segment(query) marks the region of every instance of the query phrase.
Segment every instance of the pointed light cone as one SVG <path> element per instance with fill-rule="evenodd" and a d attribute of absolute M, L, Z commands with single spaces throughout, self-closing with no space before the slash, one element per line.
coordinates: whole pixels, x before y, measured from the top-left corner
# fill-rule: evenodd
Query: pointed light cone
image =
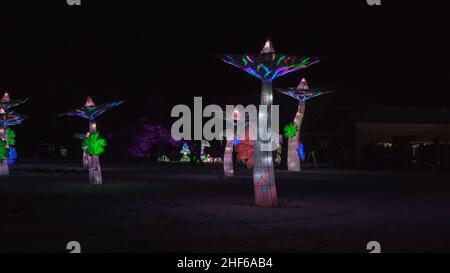
<path fill-rule="evenodd" d="M 299 90 L 308 90 L 309 88 L 307 82 L 305 78 L 303 78 L 299 84 L 297 88 Z"/>
<path fill-rule="evenodd" d="M 2 115 L 6 114 L 5 110 L 2 108 L 0 108 L 0 115 Z"/>
<path fill-rule="evenodd" d="M 275 50 L 270 39 L 268 39 L 265 44 L 261 52 L 259 53 L 262 54 L 266 54 L 275 53 Z"/>
<path fill-rule="evenodd" d="M 2 103 L 6 103 L 10 102 L 10 97 L 8 93 L 6 92 L 5 92 L 1 100 Z"/>
<path fill-rule="evenodd" d="M 85 104 L 85 107 L 94 106 L 95 106 L 95 104 L 91 98 L 92 97 L 88 96 Z"/>

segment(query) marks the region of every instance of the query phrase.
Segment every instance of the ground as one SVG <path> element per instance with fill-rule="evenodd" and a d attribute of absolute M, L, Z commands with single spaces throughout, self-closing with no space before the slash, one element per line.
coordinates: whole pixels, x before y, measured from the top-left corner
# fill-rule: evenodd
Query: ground
<path fill-rule="evenodd" d="M 305 252 L 367 252 L 366 245 L 369 241 L 380 241 L 383 252 L 450 252 L 450 175 L 435 173 L 405 172 L 374 172 L 347 170 L 309 170 L 299 173 L 292 173 L 281 170 L 276 171 L 277 187 L 280 207 L 272 209 L 258 208 L 253 205 L 253 193 L 251 172 L 245 169 L 237 169 L 236 178 L 224 178 L 221 166 L 196 167 L 183 164 L 104 163 L 103 176 L 104 186 L 93 186 L 88 184 L 87 172 L 76 163 L 55 162 L 46 164 L 23 164 L 19 174 L 0 178 L 0 252 L 66 252 L 66 244 L 70 241 L 80 241 L 83 252 Z"/>

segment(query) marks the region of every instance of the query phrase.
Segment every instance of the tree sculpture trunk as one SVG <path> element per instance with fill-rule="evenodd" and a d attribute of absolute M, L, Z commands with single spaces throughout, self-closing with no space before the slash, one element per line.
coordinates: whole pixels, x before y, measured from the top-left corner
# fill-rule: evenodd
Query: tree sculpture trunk
<path fill-rule="evenodd" d="M 257 206 L 266 207 L 277 207 L 277 196 L 274 173 L 272 153 L 271 149 L 267 148 L 271 146 L 272 137 L 268 140 L 261 139 L 260 131 L 257 132 L 257 140 L 254 149 L 254 156 L 253 177 L 254 181 L 255 203 Z M 267 113 L 260 112 L 258 115 L 258 130 L 263 124 L 267 122 L 267 132 L 272 135 L 271 128 L 271 113 L 270 111 L 272 103 L 272 83 L 269 81 L 263 81 L 262 86 L 261 105 L 267 105 L 268 109 Z"/>
<path fill-rule="evenodd" d="M 233 177 L 234 175 L 233 156 L 233 140 L 227 140 L 224 154 L 224 160 L 223 164 L 224 168 L 224 172 L 225 176 L 229 177 Z"/>
<path fill-rule="evenodd" d="M 86 150 L 86 148 L 84 148 L 83 151 L 82 163 L 84 168 L 88 168 L 89 164 L 89 156 Z M 85 136 L 85 137 L 89 137 L 89 131 Z"/>
<path fill-rule="evenodd" d="M 298 108 L 298 110 L 295 117 L 294 122 L 298 129 L 297 134 L 292 138 L 288 140 L 288 170 L 291 171 L 297 171 L 297 172 L 301 170 L 301 161 L 298 152 L 300 130 L 305 111 L 305 103 L 300 101 Z"/>
<path fill-rule="evenodd" d="M 91 184 L 100 185 L 102 184 L 102 178 L 99 157 L 94 155 L 88 155 L 88 163 L 89 177 L 89 181 Z M 96 122 L 94 121 L 90 121 L 89 132 L 91 134 L 95 132 L 96 132 Z"/>
<path fill-rule="evenodd" d="M 82 157 L 83 168 L 88 168 L 89 160 L 89 156 L 86 151 L 87 150 L 83 150 L 83 159 Z"/>
<path fill-rule="evenodd" d="M 0 175 L 3 176 L 7 176 L 9 175 L 9 171 L 8 158 L 6 157 L 7 158 L 3 159 L 0 165 Z M 6 135 L 6 130 L 3 126 L 1 129 L 0 127 L 0 139 L 6 143 L 6 148 L 9 148 L 9 146 Z"/>

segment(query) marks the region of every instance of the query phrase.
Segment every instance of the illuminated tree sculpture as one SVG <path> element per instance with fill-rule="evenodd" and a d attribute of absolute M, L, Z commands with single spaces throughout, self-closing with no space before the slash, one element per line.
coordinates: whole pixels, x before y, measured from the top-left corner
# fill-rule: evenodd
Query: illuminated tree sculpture
<path fill-rule="evenodd" d="M 262 81 L 261 105 L 267 105 L 269 111 L 265 114 L 260 112 L 258 116 L 258 124 L 267 124 L 267 132 L 272 135 L 270 110 L 273 98 L 272 81 L 286 74 L 306 68 L 311 65 L 318 62 L 316 58 L 292 56 L 281 54 L 276 53 L 269 39 L 265 44 L 260 54 L 244 55 L 227 54 L 222 56 L 222 60 L 227 63 L 245 71 Z M 277 197 L 273 165 L 272 151 L 265 149 L 272 145 L 274 138 L 267 140 L 262 139 L 258 133 L 256 144 L 254 148 L 254 161 L 253 174 L 255 197 L 255 205 L 265 207 L 273 207 L 277 206 Z"/>
<path fill-rule="evenodd" d="M 285 127 L 285 135 L 288 139 L 288 171 L 299 171 L 301 170 L 299 153 L 298 149 L 299 145 L 299 138 L 301 130 L 301 126 L 305 111 L 306 101 L 312 98 L 325 94 L 332 92 L 330 91 L 310 90 L 307 83 L 304 77 L 296 88 L 278 89 L 276 90 L 287 95 L 299 101 L 298 109 L 293 122 L 287 127 Z M 286 133 L 286 129 L 288 130 Z"/>
<path fill-rule="evenodd" d="M 12 135 L 11 130 L 10 132 L 9 127 L 21 124 L 26 117 L 22 115 L 15 113 L 11 111 L 7 112 L 4 108 L 0 107 L 0 142 L 2 146 L 7 151 L 6 156 L 0 156 L 0 162 L 1 160 L 0 169 L 0 175 L 9 175 L 9 155 L 8 157 L 10 146 L 10 140 L 12 145 L 16 144 L 15 143 L 15 139 L 11 139 Z M 15 133 L 14 136 L 15 138 Z"/>
<path fill-rule="evenodd" d="M 82 144 L 83 154 L 83 165 L 88 167 L 89 173 L 89 183 L 98 185 L 102 184 L 102 178 L 99 157 L 104 151 L 104 146 L 106 146 L 106 141 L 102 138 L 100 138 L 97 128 L 95 119 L 106 111 L 120 104 L 124 103 L 124 101 L 120 101 L 108 103 L 98 106 L 95 105 L 92 99 L 88 97 L 85 104 L 82 108 L 59 115 L 62 116 L 64 115 L 81 117 L 89 121 L 89 130 Z"/>
<path fill-rule="evenodd" d="M 233 156 L 235 141 L 236 133 L 234 133 L 234 135 L 232 139 L 226 139 L 226 143 L 224 152 L 223 163 L 224 171 L 224 175 L 228 177 L 233 177 L 234 175 L 234 167 Z M 217 118 L 223 119 L 229 125 L 233 126 L 233 128 L 235 127 L 237 122 L 241 120 L 245 120 L 245 119 L 244 115 L 240 115 L 238 110 L 236 110 L 232 113 L 231 117 L 227 117 L 227 113 L 224 113 L 220 116 Z"/>
<path fill-rule="evenodd" d="M 191 152 L 187 143 L 184 143 L 182 147 L 182 150 L 180 150 L 180 153 L 183 155 L 181 159 L 179 160 L 182 162 L 190 162 L 190 157 L 189 157 L 191 153 Z"/>
<path fill-rule="evenodd" d="M 6 91 L 0 101 L 0 107 L 1 111 L 0 116 L 1 119 L 0 124 L 0 139 L 5 142 L 5 146 L 9 153 L 14 152 L 16 158 L 15 149 L 10 149 L 10 146 L 14 145 L 15 143 L 14 139 L 11 140 L 13 130 L 8 130 L 9 125 L 10 126 L 21 124 L 21 123 L 26 117 L 18 114 L 14 114 L 11 109 L 20 105 L 28 101 L 28 99 L 22 100 L 11 100 L 9 95 Z M 0 175 L 8 175 L 9 171 L 8 162 L 10 162 L 9 157 L 5 159 L 0 157 L 2 164 L 0 168 Z M 14 143 L 11 143 L 12 140 Z M 9 135 L 7 134 L 9 131 Z M 14 135 L 15 138 L 15 132 Z"/>

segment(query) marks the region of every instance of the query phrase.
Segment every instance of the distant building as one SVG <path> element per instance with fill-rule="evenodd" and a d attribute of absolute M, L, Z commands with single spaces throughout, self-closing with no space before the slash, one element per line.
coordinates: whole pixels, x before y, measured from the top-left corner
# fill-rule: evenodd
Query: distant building
<path fill-rule="evenodd" d="M 319 162 L 345 166 L 355 166 L 389 168 L 403 168 L 415 166 L 422 167 L 448 167 L 448 144 L 448 124 L 450 120 L 450 113 L 446 108 L 430 107 L 369 107 L 365 108 L 355 107 L 331 107 L 320 115 L 317 120 L 311 120 L 304 132 L 306 150 L 316 150 L 319 155 Z"/>

